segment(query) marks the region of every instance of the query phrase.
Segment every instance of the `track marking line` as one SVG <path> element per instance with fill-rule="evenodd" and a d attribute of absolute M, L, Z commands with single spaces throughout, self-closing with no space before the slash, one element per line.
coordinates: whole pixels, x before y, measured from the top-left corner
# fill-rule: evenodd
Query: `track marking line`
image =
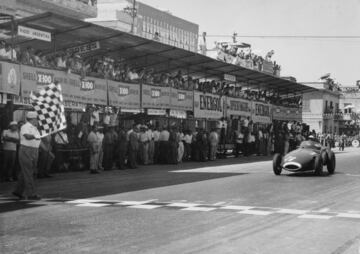
<path fill-rule="evenodd" d="M 190 207 L 186 208 L 180 210 L 185 211 L 202 211 L 207 212 L 212 211 L 218 209 L 216 208 L 212 208 L 200 207 L 192 206 L 194 207 Z"/>
<path fill-rule="evenodd" d="M 76 199 L 78 200 L 74 200 L 65 202 L 65 203 L 74 204 L 90 203 L 97 202 L 101 202 L 101 200 L 84 199 L 83 199 Z"/>
<path fill-rule="evenodd" d="M 158 205 L 151 205 L 143 204 L 141 205 L 128 206 L 128 208 L 144 209 L 154 209 L 159 208 L 164 206 Z"/>
<path fill-rule="evenodd" d="M 245 211 L 236 212 L 240 214 L 256 215 L 266 216 L 275 213 L 273 212 L 266 211 L 256 210 L 243 210 Z"/>
<path fill-rule="evenodd" d="M 81 207 L 103 207 L 110 206 L 109 204 L 95 203 L 80 203 L 82 204 L 78 204 L 74 206 Z"/>
<path fill-rule="evenodd" d="M 326 220 L 331 218 L 334 216 L 322 215 L 306 214 L 300 216 L 297 218 L 308 219 L 325 219 L 323 220 L 327 219 Z"/>
<path fill-rule="evenodd" d="M 285 214 L 290 214 L 299 215 L 304 214 L 308 211 L 304 210 L 290 209 L 281 209 L 277 211 L 276 212 L 276 213 Z"/>
<path fill-rule="evenodd" d="M 141 205 L 152 202 L 155 200 L 149 200 L 145 201 L 121 201 L 115 204 L 119 205 L 130 206 Z"/>
<path fill-rule="evenodd" d="M 177 202 L 179 203 L 172 203 L 165 206 L 172 207 L 190 207 L 199 206 L 203 204 L 193 203 L 183 203 Z"/>
<path fill-rule="evenodd" d="M 246 210 L 254 208 L 255 207 L 249 206 L 245 206 L 231 205 L 227 205 L 229 206 L 224 206 L 219 209 L 237 210 Z"/>
<path fill-rule="evenodd" d="M 336 217 L 349 218 L 355 218 L 360 219 L 360 214 L 343 213 L 342 213 L 340 213 L 336 215 Z"/>

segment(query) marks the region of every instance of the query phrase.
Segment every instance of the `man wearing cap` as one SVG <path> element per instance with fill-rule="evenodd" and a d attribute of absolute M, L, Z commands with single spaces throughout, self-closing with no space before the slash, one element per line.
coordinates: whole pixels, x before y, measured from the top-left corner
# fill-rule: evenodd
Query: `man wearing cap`
<path fill-rule="evenodd" d="M 20 134 L 19 162 L 21 168 L 19 178 L 16 189 L 13 194 L 21 199 L 22 198 L 38 200 L 41 197 L 36 194 L 34 178 L 34 174 L 36 171 L 38 159 L 38 153 L 41 140 L 40 134 L 37 128 L 38 121 L 36 112 L 28 112 L 26 116 L 27 122 L 21 127 Z"/>
<path fill-rule="evenodd" d="M 3 131 L 1 138 L 4 143 L 3 142 L 4 157 L 4 161 L 3 163 L 4 167 L 4 172 L 1 172 L 1 177 L 5 179 L 7 181 L 13 181 L 14 172 L 16 156 L 17 146 L 18 143 L 20 138 L 17 126 L 17 122 L 13 121 L 9 124 L 9 129 Z"/>

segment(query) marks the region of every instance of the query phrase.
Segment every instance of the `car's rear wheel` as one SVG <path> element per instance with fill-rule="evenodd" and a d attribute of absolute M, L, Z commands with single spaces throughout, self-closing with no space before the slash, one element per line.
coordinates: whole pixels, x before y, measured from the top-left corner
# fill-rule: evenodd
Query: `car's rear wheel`
<path fill-rule="evenodd" d="M 336 161 L 334 152 L 330 151 L 328 155 L 329 159 L 328 157 L 327 166 L 327 170 L 329 174 L 334 174 L 336 165 Z"/>
<path fill-rule="evenodd" d="M 278 153 L 276 153 L 273 158 L 273 171 L 275 175 L 280 175 L 282 171 L 281 163 L 282 161 L 282 155 Z"/>
<path fill-rule="evenodd" d="M 314 169 L 315 175 L 319 176 L 322 175 L 323 169 L 323 163 L 321 154 L 320 154 L 315 157 L 314 165 Z"/>

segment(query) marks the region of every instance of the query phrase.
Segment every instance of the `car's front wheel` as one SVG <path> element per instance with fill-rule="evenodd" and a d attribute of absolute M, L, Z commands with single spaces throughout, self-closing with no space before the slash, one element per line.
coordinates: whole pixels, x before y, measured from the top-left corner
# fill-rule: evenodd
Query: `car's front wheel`
<path fill-rule="evenodd" d="M 323 165 L 322 156 L 320 154 L 315 157 L 314 165 L 314 169 L 315 175 L 319 176 L 322 175 L 323 169 Z"/>
<path fill-rule="evenodd" d="M 280 175 L 282 171 L 281 163 L 282 161 L 282 155 L 278 153 L 276 153 L 273 158 L 273 171 L 275 175 Z"/>
<path fill-rule="evenodd" d="M 327 168 L 329 174 L 334 174 L 336 165 L 336 161 L 334 152 L 330 151 L 328 155 Z"/>

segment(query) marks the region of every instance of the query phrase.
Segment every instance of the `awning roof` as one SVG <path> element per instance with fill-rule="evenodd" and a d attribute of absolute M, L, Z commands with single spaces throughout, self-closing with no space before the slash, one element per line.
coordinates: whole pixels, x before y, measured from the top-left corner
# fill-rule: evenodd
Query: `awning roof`
<path fill-rule="evenodd" d="M 100 42 L 100 49 L 86 53 L 86 57 L 107 56 L 113 58 L 122 57 L 134 67 L 141 67 L 152 68 L 157 72 L 169 72 L 181 69 L 185 75 L 187 73 L 194 76 L 218 79 L 222 79 L 224 74 L 230 74 L 236 76 L 237 82 L 247 82 L 252 88 L 265 89 L 273 89 L 282 94 L 291 94 L 315 91 L 315 89 L 311 87 L 254 70 L 222 62 L 206 56 L 196 53 L 124 32 L 101 26 L 91 23 L 66 17 L 49 12 L 14 21 L 17 25 L 21 25 L 40 30 L 52 33 L 52 42 L 49 42 L 26 38 L 21 36 L 15 36 L 13 42 L 22 47 L 30 46 L 45 53 L 50 53 L 85 44 L 98 41 Z M 0 24 L 0 31 L 11 31 L 11 22 Z M 12 41 L 9 37 L 8 42 Z"/>

